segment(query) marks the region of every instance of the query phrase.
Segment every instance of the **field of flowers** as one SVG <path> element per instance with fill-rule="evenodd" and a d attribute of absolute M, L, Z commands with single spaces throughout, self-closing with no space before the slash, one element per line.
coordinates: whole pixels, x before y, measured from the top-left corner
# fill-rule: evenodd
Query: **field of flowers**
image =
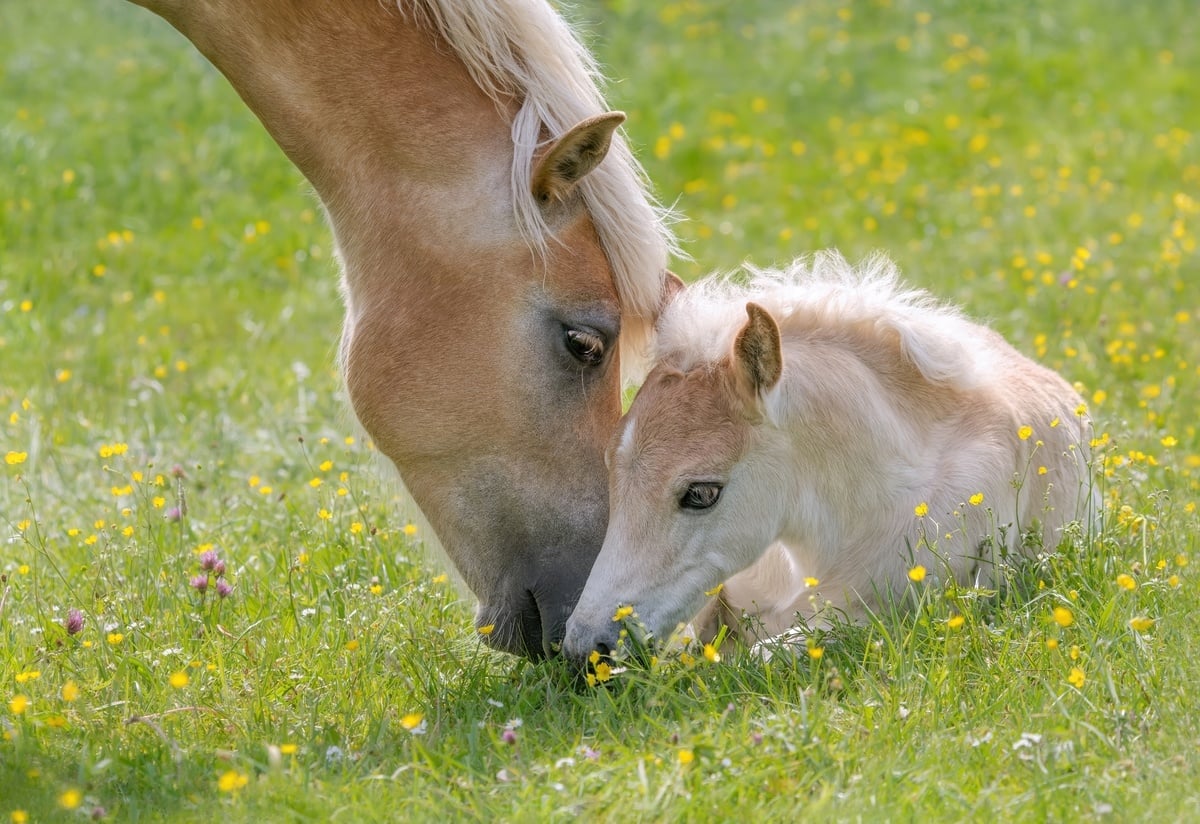
<path fill-rule="evenodd" d="M 1035 8 L 988 0 L 580 2 L 571 7 L 614 81 L 609 91 L 660 195 L 687 217 L 677 228 L 693 258 L 673 267 L 687 278 L 836 245 L 852 259 L 878 249 L 891 253 L 910 281 L 956 302 L 1078 385 L 1096 424 L 1096 470 L 1107 507 L 1101 535 L 1076 535 L 1058 555 L 1017 573 L 1006 594 L 946 590 L 913 573 L 913 610 L 816 636 L 799 659 L 761 661 L 738 649 L 691 650 L 581 690 L 559 661 L 535 665 L 485 651 L 472 631 L 470 605 L 426 550 L 424 528 L 350 418 L 332 362 L 340 320 L 330 237 L 308 188 L 221 78 L 163 22 L 120 1 L 0 3 L 0 598 L 0 821 L 139 820 L 724 819 L 830 819 L 1193 820 L 1200 816 L 1200 572 L 1200 432 L 1200 20 L 1193 3 L 1068 0 Z"/>

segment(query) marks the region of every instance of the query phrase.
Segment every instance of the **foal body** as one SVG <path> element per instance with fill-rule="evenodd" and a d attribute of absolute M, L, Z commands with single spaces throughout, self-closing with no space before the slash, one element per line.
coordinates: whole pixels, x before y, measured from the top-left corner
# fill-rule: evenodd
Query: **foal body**
<path fill-rule="evenodd" d="M 617 606 L 632 605 L 649 631 L 660 638 L 695 616 L 715 586 L 724 583 L 719 602 L 728 616 L 749 616 L 756 629 L 773 636 L 832 607 L 856 617 L 903 590 L 913 567 L 987 586 L 999 556 L 1055 549 L 1065 524 L 1088 517 L 1096 505 L 1088 467 L 1089 427 L 1079 395 L 1057 374 L 1027 359 L 992 331 L 914 291 L 904 291 L 891 264 L 878 257 L 857 271 L 832 252 L 780 273 L 757 273 L 745 288 L 718 281 L 698 284 L 679 294 L 661 317 L 654 367 L 609 445 L 610 519 L 604 545 L 567 627 L 564 651 L 576 659 L 616 646 L 619 624 L 612 619 Z"/>

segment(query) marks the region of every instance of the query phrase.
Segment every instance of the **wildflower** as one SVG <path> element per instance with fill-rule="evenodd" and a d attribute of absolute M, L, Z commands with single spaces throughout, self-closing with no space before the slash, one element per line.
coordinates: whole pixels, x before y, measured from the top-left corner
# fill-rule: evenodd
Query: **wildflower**
<path fill-rule="evenodd" d="M 9 710 L 14 715 L 19 715 L 25 712 L 28 708 L 30 704 L 28 697 L 22 694 L 16 694 L 9 702 Z"/>
<path fill-rule="evenodd" d="M 946 623 L 948 628 L 955 629 L 962 627 L 965 621 L 964 617 L 960 614 L 956 614 L 949 618 Z"/>
<path fill-rule="evenodd" d="M 1144 616 L 1138 616 L 1129 621 L 1130 627 L 1137 632 L 1143 633 L 1149 630 L 1153 627 L 1155 620 Z"/>
<path fill-rule="evenodd" d="M 908 571 L 908 576 L 911 581 L 915 583 L 920 583 L 925 579 L 927 572 L 926 568 L 921 565 L 916 565 Z"/>
<path fill-rule="evenodd" d="M 722 591 L 724 587 L 724 583 L 719 583 L 714 587 L 704 592 L 705 596 L 712 597 L 718 595 Z"/>
<path fill-rule="evenodd" d="M 22 684 L 40 678 L 40 671 L 34 670 L 19 672 L 15 677 L 15 679 L 18 684 Z"/>
<path fill-rule="evenodd" d="M 679 764 L 686 766 L 694 762 L 695 757 L 694 752 L 690 749 L 680 749 L 677 756 Z"/>
<path fill-rule="evenodd" d="M 515 730 L 506 727 L 501 734 L 501 739 L 503 743 L 512 745 L 516 743 L 517 737 Z"/>
<path fill-rule="evenodd" d="M 495 628 L 495 623 L 477 627 L 477 633 L 483 636 L 488 636 L 494 632 Z"/>
<path fill-rule="evenodd" d="M 819 585 L 820 581 L 815 577 L 808 576 L 803 579 L 803 581 L 806 587 L 811 588 L 815 587 Z"/>
<path fill-rule="evenodd" d="M 914 507 L 914 514 L 920 518 L 924 517 L 929 513 L 928 503 L 922 502 Z"/>
<path fill-rule="evenodd" d="M 327 509 L 323 507 L 318 511 L 318 517 L 322 520 L 330 520 L 332 516 L 331 512 Z"/>
<path fill-rule="evenodd" d="M 710 643 L 704 645 L 703 650 L 703 655 L 709 662 L 716 663 L 721 660 L 720 654 L 712 644 Z"/>
<path fill-rule="evenodd" d="M 232 587 L 228 582 L 223 579 L 219 579 L 216 584 L 215 589 L 219 598 L 223 599 L 228 597 L 232 592 Z"/>
<path fill-rule="evenodd" d="M 205 574 L 200 574 L 191 578 L 189 582 L 189 586 L 196 590 L 202 595 L 206 592 L 209 584 L 209 577 Z"/>
<path fill-rule="evenodd" d="M 633 606 L 624 605 L 626 606 L 621 606 L 617 609 L 612 617 L 612 622 L 618 622 L 632 615 L 633 613 Z"/>
<path fill-rule="evenodd" d="M 74 681 L 69 680 L 63 684 L 61 691 L 61 697 L 63 701 L 70 703 L 78 699 L 80 695 L 80 689 Z"/>
<path fill-rule="evenodd" d="M 360 642 L 356 639 L 352 639 L 345 644 L 345 649 L 350 652 L 358 650 L 360 646 Z"/>
<path fill-rule="evenodd" d="M 284 755 L 294 755 L 298 750 L 298 746 L 295 744 L 281 744 L 279 748 L 280 753 Z"/>
<path fill-rule="evenodd" d="M 218 578 L 223 577 L 226 571 L 226 563 L 222 560 L 218 559 L 212 569 L 213 574 Z"/>
<path fill-rule="evenodd" d="M 363 530 L 363 524 L 356 521 L 351 523 L 349 527 L 351 534 L 360 534 Z"/>
<path fill-rule="evenodd" d="M 171 687 L 177 689 L 181 689 L 187 686 L 190 682 L 190 678 L 185 671 L 180 670 L 171 674 L 168 680 Z"/>
<path fill-rule="evenodd" d="M 594 672 L 595 680 L 600 683 L 604 683 L 612 678 L 612 669 L 610 664 L 605 661 L 600 661 L 594 665 Z"/>
<path fill-rule="evenodd" d="M 1056 623 L 1061 627 L 1066 628 L 1073 624 L 1074 618 L 1072 611 L 1064 606 L 1056 606 L 1053 610 L 1053 617 Z"/>
<path fill-rule="evenodd" d="M 218 788 L 221 792 L 232 793 L 246 786 L 248 782 L 248 776 L 235 770 L 230 770 L 223 773 L 218 780 Z"/>
<path fill-rule="evenodd" d="M 27 811 L 20 809 L 14 809 L 10 815 L 10 821 L 14 824 L 27 824 L 29 817 Z"/>
<path fill-rule="evenodd" d="M 1087 407 L 1086 403 L 1081 403 L 1074 409 L 1076 416 L 1083 417 L 1087 412 Z"/>
<path fill-rule="evenodd" d="M 163 517 L 169 522 L 179 522 L 182 518 L 182 512 L 180 507 L 176 506 L 177 507 L 172 507 L 166 510 Z"/>
<path fill-rule="evenodd" d="M 1072 667 L 1067 678 L 1068 682 L 1077 689 L 1081 689 L 1086 679 L 1085 673 L 1080 667 Z"/>
<path fill-rule="evenodd" d="M 123 633 L 113 632 L 108 633 L 106 640 L 111 646 L 117 646 L 123 641 L 124 637 Z"/>
<path fill-rule="evenodd" d="M 1179 567 L 1183 567 L 1188 565 L 1188 559 L 1187 555 L 1183 553 L 1180 553 L 1175 556 L 1174 561 L 1175 565 Z"/>
<path fill-rule="evenodd" d="M 27 452 L 8 451 L 5 456 L 5 463 L 9 465 L 17 465 L 23 463 L 27 458 Z"/>
<path fill-rule="evenodd" d="M 400 719 L 400 723 L 403 729 L 414 735 L 421 735 L 425 733 L 426 729 L 426 722 L 423 714 L 414 712 L 405 715 Z"/>
<path fill-rule="evenodd" d="M 1128 591 L 1136 590 L 1137 584 L 1133 577 L 1125 573 L 1120 573 L 1116 579 L 1116 583 L 1119 587 Z"/>
<path fill-rule="evenodd" d="M 983 501 L 984 497 L 983 493 L 979 492 L 972 495 L 967 501 L 973 506 L 979 506 Z"/>
<path fill-rule="evenodd" d="M 448 574 L 443 573 L 434 577 L 431 582 L 435 584 L 442 584 L 448 582 Z"/>
<path fill-rule="evenodd" d="M 824 648 L 819 646 L 810 646 L 807 651 L 811 660 L 820 660 L 823 656 L 824 652 Z"/>
<path fill-rule="evenodd" d="M 1018 429 L 1017 434 L 1020 440 L 1028 440 L 1031 436 L 1033 432 L 1032 427 L 1027 425 L 1023 425 Z"/>
<path fill-rule="evenodd" d="M 212 570 L 220 558 L 216 550 L 208 549 L 201 553 L 199 558 L 200 568 L 204 570 Z"/>
<path fill-rule="evenodd" d="M 412 537 L 416 535 L 418 530 L 417 526 L 411 523 L 407 523 L 403 528 L 403 534 L 407 537 Z"/>
<path fill-rule="evenodd" d="M 77 790 L 72 788 L 63 792 L 58 799 L 60 806 L 66 809 L 75 809 L 82 803 L 82 794 Z"/>

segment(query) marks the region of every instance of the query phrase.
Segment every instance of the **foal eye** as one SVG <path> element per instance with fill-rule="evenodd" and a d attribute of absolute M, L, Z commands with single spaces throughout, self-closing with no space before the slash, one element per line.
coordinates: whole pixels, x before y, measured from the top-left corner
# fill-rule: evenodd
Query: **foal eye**
<path fill-rule="evenodd" d="M 722 485 L 715 483 L 696 483 L 690 484 L 685 492 L 681 497 L 679 503 L 680 507 L 684 509 L 703 510 L 710 508 L 718 502 L 722 491 Z"/>
<path fill-rule="evenodd" d="M 605 343 L 603 338 L 593 331 L 579 328 L 566 328 L 565 333 L 565 344 L 567 349 L 574 358 L 586 366 L 595 366 L 603 361 L 605 354 Z"/>

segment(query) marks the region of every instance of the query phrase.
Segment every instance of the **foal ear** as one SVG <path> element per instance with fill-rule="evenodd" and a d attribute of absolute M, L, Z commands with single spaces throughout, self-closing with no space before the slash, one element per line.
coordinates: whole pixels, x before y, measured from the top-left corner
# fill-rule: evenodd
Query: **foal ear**
<path fill-rule="evenodd" d="M 656 325 L 662 314 L 680 292 L 686 289 L 686 285 L 682 279 L 667 268 L 663 277 L 658 305 L 656 309 Z"/>
<path fill-rule="evenodd" d="M 777 323 L 767 310 L 755 303 L 749 301 L 746 306 L 748 321 L 738 334 L 734 343 L 733 359 L 735 367 L 744 377 L 755 393 L 762 393 L 771 389 L 781 379 L 783 364 L 781 337 Z"/>
<path fill-rule="evenodd" d="M 625 113 L 613 111 L 591 117 L 577 124 L 557 139 L 536 163 L 531 176 L 531 191 L 536 200 L 543 204 L 564 200 L 578 182 L 598 165 L 606 155 L 610 147 L 613 133 L 626 119 Z"/>

